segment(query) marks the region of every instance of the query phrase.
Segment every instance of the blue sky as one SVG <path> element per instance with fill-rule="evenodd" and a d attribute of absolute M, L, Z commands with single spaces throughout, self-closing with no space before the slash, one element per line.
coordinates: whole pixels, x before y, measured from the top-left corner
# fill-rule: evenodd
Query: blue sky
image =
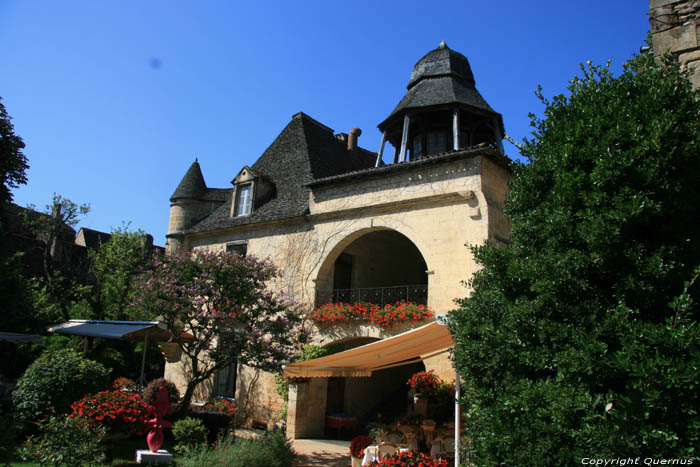
<path fill-rule="evenodd" d="M 92 211 L 79 225 L 106 231 L 127 222 L 154 235 L 157 244 L 165 245 L 170 196 L 195 157 L 199 158 L 208 187 L 226 188 L 243 165 L 254 163 L 296 112 L 303 111 L 339 133 L 356 126 L 363 130 L 359 145 L 377 152 L 381 136 L 375 126 L 388 116 L 405 92 L 412 66 L 442 40 L 469 59 L 481 95 L 503 116 L 507 134 L 518 141 L 530 133 L 528 113 L 543 111 L 533 92 L 539 83 L 547 97 L 564 92 L 569 81 L 588 59 L 600 65 L 611 59 L 614 72 L 643 45 L 648 29 L 648 1 L 635 0 L 541 1 L 503 0 L 499 2 L 331 1 L 262 2 L 150 0 L 50 1 L 0 0 L 0 43 L 4 44 L 0 70 L 0 94 L 19 136 L 25 139 L 29 184 L 14 191 L 16 204 L 45 206 L 54 192 L 79 203 L 90 203 Z M 516 159 L 519 151 L 506 143 L 506 153 Z"/>

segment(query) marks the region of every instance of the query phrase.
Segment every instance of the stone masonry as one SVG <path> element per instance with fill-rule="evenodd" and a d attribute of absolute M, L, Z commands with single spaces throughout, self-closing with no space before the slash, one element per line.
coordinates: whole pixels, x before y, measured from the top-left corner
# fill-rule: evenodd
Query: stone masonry
<path fill-rule="evenodd" d="M 698 25 L 700 17 L 700 0 L 650 0 L 650 19 L 652 43 L 655 56 L 659 57 L 666 53 L 671 53 L 678 61 L 682 69 L 687 69 L 691 71 L 690 80 L 695 88 L 700 87 L 700 29 Z"/>

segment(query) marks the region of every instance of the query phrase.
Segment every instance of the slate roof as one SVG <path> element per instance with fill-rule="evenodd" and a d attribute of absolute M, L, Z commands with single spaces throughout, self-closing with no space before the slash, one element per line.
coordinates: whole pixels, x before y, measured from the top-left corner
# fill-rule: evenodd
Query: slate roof
<path fill-rule="evenodd" d="M 169 201 L 173 201 L 177 199 L 200 199 L 203 195 L 207 194 L 207 187 L 202 174 L 200 166 L 196 158 L 172 195 Z"/>
<path fill-rule="evenodd" d="M 343 173 L 373 167 L 376 161 L 377 154 L 360 148 L 356 151 L 347 151 L 347 143 L 335 137 L 332 130 L 302 112 L 294 115 L 289 123 L 274 141 L 251 167 L 254 172 L 275 185 L 274 195 L 260 206 L 256 206 L 250 216 L 230 217 L 232 199 L 231 190 L 221 190 L 227 192 L 226 201 L 208 216 L 186 230 L 185 233 L 193 233 L 300 216 L 308 213 L 310 188 L 305 185 L 314 180 L 333 176 Z M 191 167 L 183 180 L 182 185 L 189 176 L 196 180 L 196 175 L 190 175 Z"/>
<path fill-rule="evenodd" d="M 492 115 L 498 119 L 501 126 L 502 135 L 504 131 L 501 115 L 493 110 L 477 90 L 469 62 L 465 56 L 458 52 L 449 49 L 443 41 L 438 48 L 431 51 L 418 61 L 412 71 L 410 80 L 407 87 L 408 91 L 388 117 L 378 126 L 381 131 L 385 130 L 389 122 L 410 109 L 435 107 L 458 104 Z"/>

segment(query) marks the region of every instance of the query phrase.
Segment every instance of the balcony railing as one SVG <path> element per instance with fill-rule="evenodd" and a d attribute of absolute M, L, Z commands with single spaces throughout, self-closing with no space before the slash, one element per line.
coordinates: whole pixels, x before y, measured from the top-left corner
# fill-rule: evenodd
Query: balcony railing
<path fill-rule="evenodd" d="M 390 303 L 395 303 L 402 300 L 418 304 L 427 305 L 428 293 L 428 285 L 411 285 L 409 286 L 401 286 L 370 288 L 319 290 L 316 291 L 316 307 L 331 302 L 335 303 L 342 302 L 348 303 L 369 302 L 381 306 Z"/>

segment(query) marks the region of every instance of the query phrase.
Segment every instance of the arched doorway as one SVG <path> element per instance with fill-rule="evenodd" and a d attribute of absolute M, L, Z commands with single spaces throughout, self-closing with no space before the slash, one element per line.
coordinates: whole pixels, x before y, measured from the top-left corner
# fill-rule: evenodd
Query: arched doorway
<path fill-rule="evenodd" d="M 428 281 L 426 261 L 414 243 L 404 235 L 392 229 L 367 230 L 347 243 L 342 242 L 326 259 L 319 271 L 316 293 L 316 305 L 332 302 L 370 302 L 381 306 L 401 300 L 427 305 L 428 293 Z"/>

